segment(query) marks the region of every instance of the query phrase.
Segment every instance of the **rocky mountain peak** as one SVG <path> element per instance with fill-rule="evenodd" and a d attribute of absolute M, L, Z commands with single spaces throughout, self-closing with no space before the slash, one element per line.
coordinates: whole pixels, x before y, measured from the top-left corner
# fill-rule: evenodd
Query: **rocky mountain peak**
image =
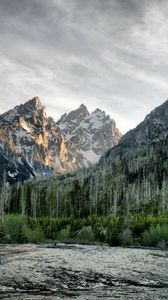
<path fill-rule="evenodd" d="M 8 164 L 4 159 L 7 172 L 10 183 L 12 178 L 13 182 L 22 179 L 15 174 L 20 174 L 20 164 L 22 165 L 24 170 L 23 161 L 28 163 L 24 165 L 30 166 L 31 173 L 28 171 L 29 176 L 47 173 L 51 170 L 61 173 L 69 171 L 77 167 L 72 164 L 76 157 L 76 150 L 74 150 L 73 155 L 68 150 L 64 137 L 60 129 L 52 118 L 48 118 L 46 114 L 45 108 L 38 97 L 34 97 L 34 98 L 19 106 L 17 106 L 13 109 L 0 116 L 0 147 L 4 156 L 7 152 L 10 163 L 13 156 L 14 165 L 18 167 L 13 167 L 12 163 Z"/>
<path fill-rule="evenodd" d="M 90 114 L 94 114 L 98 115 L 102 116 L 100 115 L 105 115 L 105 111 L 100 110 L 102 109 L 97 108 Z"/>
<path fill-rule="evenodd" d="M 45 111 L 45 108 L 41 101 L 39 97 L 34 97 L 34 98 L 30 100 L 25 103 L 20 105 L 18 110 L 20 114 L 30 114 L 35 111 L 43 111 L 41 112 Z"/>
<path fill-rule="evenodd" d="M 92 120 L 92 122 L 97 123 L 97 126 L 99 126 L 101 122 L 102 125 L 103 123 L 108 121 L 113 122 L 114 122 L 113 119 L 111 119 L 109 115 L 106 115 L 105 111 L 100 110 L 102 109 L 97 108 L 96 110 L 92 112 L 90 117 Z"/>
<path fill-rule="evenodd" d="M 81 104 L 79 108 L 70 112 L 71 113 L 66 114 L 66 113 L 62 115 L 60 119 L 57 121 L 57 125 L 61 127 L 61 129 L 66 128 L 66 127 L 70 129 L 70 131 L 75 130 L 80 124 L 83 121 L 88 117 L 90 116 L 90 114 L 87 108 L 84 104 Z"/>
<path fill-rule="evenodd" d="M 78 107 L 77 111 L 82 113 L 83 115 L 88 116 L 89 114 L 89 112 L 87 108 L 84 104 L 81 104 L 79 108 Z"/>
<path fill-rule="evenodd" d="M 11 180 L 12 177 L 13 182 L 19 178 L 20 170 L 24 164 L 27 169 L 27 174 L 26 178 L 30 176 L 34 176 L 40 173 L 45 173 L 49 170 L 54 170 L 59 173 L 67 172 L 81 168 L 97 162 L 101 155 L 107 150 L 117 144 L 121 136 L 116 128 L 115 123 L 110 117 L 106 115 L 104 111 L 97 109 L 90 114 L 86 106 L 82 103 L 77 109 L 65 114 L 56 122 L 51 118 L 46 115 L 45 107 L 38 96 L 20 105 L 0 116 L 0 148 L 3 158 L 8 152 L 9 164 L 8 160 L 4 159 L 4 164 Z M 14 160 L 14 166 L 12 162 Z"/>
<path fill-rule="evenodd" d="M 36 110 L 44 108 L 43 107 L 43 105 L 39 97 L 35 96 L 37 97 L 35 97 L 32 99 L 28 101 L 24 104 L 23 103 L 23 107 L 28 107 L 33 110 L 34 110 L 38 109 Z"/>
<path fill-rule="evenodd" d="M 25 117 L 23 118 L 30 119 L 34 117 L 39 118 L 39 119 L 44 118 L 42 119 L 46 118 L 46 112 L 45 108 L 42 103 L 39 97 L 34 97 L 34 98 L 18 106 L 17 106 L 1 115 L 0 116 L 0 122 L 8 124 L 12 124 L 13 122 L 17 123 L 20 117 Z"/>
<path fill-rule="evenodd" d="M 116 127 L 115 121 L 109 117 L 105 112 L 98 108 L 90 114 L 87 108 L 84 104 L 80 104 L 82 105 L 76 110 L 71 112 L 67 115 L 63 115 L 57 123 L 60 127 L 64 135 L 66 140 L 68 140 L 73 143 L 77 147 L 79 152 L 84 158 L 84 165 L 87 166 L 96 162 L 97 162 L 101 155 L 110 148 L 114 147 L 120 139 L 122 135 Z"/>
<path fill-rule="evenodd" d="M 79 121 L 79 122 L 81 121 L 90 115 L 88 110 L 86 106 L 83 104 L 81 104 L 79 108 L 70 112 L 67 116 L 67 120 L 70 121 Z"/>

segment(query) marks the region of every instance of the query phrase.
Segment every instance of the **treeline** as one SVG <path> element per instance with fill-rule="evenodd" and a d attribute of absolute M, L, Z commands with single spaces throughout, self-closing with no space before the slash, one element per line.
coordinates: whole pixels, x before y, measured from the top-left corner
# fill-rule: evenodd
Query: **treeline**
<path fill-rule="evenodd" d="M 115 158 L 107 155 L 99 161 L 99 165 L 86 169 L 84 169 L 72 174 L 61 176 L 49 176 L 45 178 L 35 179 L 31 182 L 9 186 L 6 182 L 5 175 L 0 188 L 0 216 L 2 233 L 1 240 L 5 240 L 8 235 L 8 231 L 6 225 L 11 218 L 13 222 L 20 220 L 12 227 L 17 229 L 15 233 L 17 237 L 13 238 L 13 234 L 9 233 L 9 240 L 14 241 L 38 241 L 48 239 L 64 239 L 73 240 L 82 239 L 90 241 L 104 242 L 110 245 L 133 244 L 156 246 L 160 243 L 167 246 L 167 230 L 168 198 L 168 160 L 167 139 L 148 146 L 142 145 L 136 151 L 125 148 L 118 153 L 117 146 L 113 151 Z M 19 225 L 22 219 L 23 226 Z M 15 217 L 11 214 L 20 215 Z"/>
<path fill-rule="evenodd" d="M 75 173 L 62 176 L 49 176 L 45 178 L 35 179 L 31 182 L 10 186 L 6 185 L 5 176 L 0 188 L 0 210 L 1 216 L 10 213 L 17 213 L 28 216 L 35 217 L 46 216 L 63 218 L 74 217 L 86 217 L 95 215 L 98 216 L 106 216 L 110 215 L 114 216 L 141 213 L 157 215 L 164 215 L 168 209 L 168 158 L 167 139 L 148 145 L 141 145 L 134 152 L 134 148 L 125 148 L 118 153 L 118 147 L 112 150 L 113 155 L 107 153 L 105 157 L 101 159 L 98 165 L 87 169 L 80 170 Z"/>
<path fill-rule="evenodd" d="M 56 177 L 49 177 L 44 180 L 39 180 L 22 184 L 18 184 L 14 186 L 8 186 L 4 184 L 0 189 L 0 216 L 11 213 L 20 214 L 32 217 L 39 217 L 43 216 L 56 217 L 62 217 L 67 218 L 72 216 L 78 218 L 78 217 L 99 216 L 106 216 L 110 215 L 114 216 L 141 213 L 157 215 L 161 215 L 166 213 L 168 209 L 168 177 L 163 176 L 161 185 L 155 179 L 159 172 L 146 174 L 145 166 L 141 174 L 135 181 L 128 180 L 128 172 L 127 168 L 124 172 L 114 176 L 113 173 L 115 168 L 111 171 L 102 172 L 94 170 L 86 176 L 83 176 L 82 171 L 72 176 Z M 129 174 L 132 174 L 129 170 Z"/>
<path fill-rule="evenodd" d="M 110 216 L 104 217 L 99 217 L 95 216 L 84 218 L 76 218 L 72 217 L 66 218 L 56 218 L 42 217 L 36 218 L 17 215 L 9 215 L 5 216 L 3 221 L 0 222 L 0 243 L 23 243 L 32 242 L 36 243 L 41 242 L 53 242 L 86 243 L 104 243 L 113 246 L 141 246 L 165 248 L 168 246 L 168 216 L 157 216 L 140 214 L 138 215 L 131 215 L 127 218 Z"/>

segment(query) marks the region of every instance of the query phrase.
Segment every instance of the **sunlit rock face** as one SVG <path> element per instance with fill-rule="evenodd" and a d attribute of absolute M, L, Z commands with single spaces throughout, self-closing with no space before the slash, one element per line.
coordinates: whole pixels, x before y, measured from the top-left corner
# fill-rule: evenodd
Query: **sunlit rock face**
<path fill-rule="evenodd" d="M 6 153 L 10 153 L 10 155 L 15 155 L 18 159 L 24 157 L 34 171 L 35 175 L 46 173 L 52 169 L 60 173 L 73 170 L 76 165 L 74 167 L 74 158 L 77 154 L 77 152 L 73 151 L 73 155 L 68 152 L 64 137 L 60 129 L 52 119 L 53 118 L 47 118 L 45 108 L 38 97 L 36 97 L 22 105 L 18 106 L 11 110 L 0 116 L 0 146 Z"/>
<path fill-rule="evenodd" d="M 60 120 L 56 123 L 52 118 L 47 117 L 45 108 L 37 96 L 24 104 L 16 107 L 0 116 L 0 150 L 5 162 L 0 168 L 1 174 L 4 174 L 4 170 L 9 182 L 14 182 L 19 180 L 20 168 L 21 164 L 23 171 L 20 179 L 24 181 L 24 166 L 29 166 L 27 172 L 25 169 L 26 179 L 30 177 L 47 174 L 50 172 L 64 173 L 73 171 L 79 168 L 86 167 L 98 161 L 99 157 L 108 149 L 116 145 L 121 137 L 120 132 L 116 129 L 115 122 L 98 109 L 90 115 L 85 105 L 81 105 L 78 109 L 62 116 Z"/>

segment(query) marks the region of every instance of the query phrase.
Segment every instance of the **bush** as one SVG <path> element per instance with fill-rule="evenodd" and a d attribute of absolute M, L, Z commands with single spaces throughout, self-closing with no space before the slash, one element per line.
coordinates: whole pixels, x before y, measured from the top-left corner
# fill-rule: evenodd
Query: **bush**
<path fill-rule="evenodd" d="M 102 225 L 97 225 L 96 223 L 96 227 L 95 225 L 93 229 L 94 232 L 95 240 L 100 242 L 102 243 L 106 241 L 107 235 L 107 229 Z"/>
<path fill-rule="evenodd" d="M 4 227 L 2 223 L 0 223 L 0 242 L 3 242 L 5 234 L 4 229 Z"/>
<path fill-rule="evenodd" d="M 158 246 L 163 247 L 163 244 L 165 244 L 165 247 L 168 243 L 168 226 L 166 225 L 160 225 L 158 224 L 154 227 L 152 224 L 149 229 L 149 230 L 144 232 L 142 235 L 142 244 L 145 246 L 149 246 L 154 247 Z"/>
<path fill-rule="evenodd" d="M 120 219 L 116 217 L 117 218 L 112 218 L 109 220 L 107 232 L 107 241 L 110 246 L 119 246 L 120 244 L 120 239 L 121 225 L 121 221 Z"/>
<path fill-rule="evenodd" d="M 22 243 L 27 241 L 26 231 L 27 225 L 26 217 L 22 216 L 14 215 L 9 215 L 5 217 L 5 221 L 3 225 L 4 227 L 4 239 L 7 239 L 7 241 Z"/>
<path fill-rule="evenodd" d="M 56 238 L 58 241 L 65 242 L 70 238 L 70 228 L 71 230 L 70 226 L 67 226 L 67 227 L 60 230 L 57 235 Z"/>
<path fill-rule="evenodd" d="M 121 245 L 125 246 L 130 245 L 140 245 L 164 248 L 168 245 L 168 215 L 161 215 L 157 216 L 141 214 L 131 215 L 127 218 L 110 216 L 90 216 L 86 218 L 74 218 L 76 217 L 63 218 L 37 217 L 39 218 L 28 217 L 21 215 L 5 215 L 4 221 L 0 220 L 0 242 L 12 243 L 16 242 L 18 243 L 31 242 L 35 243 L 39 242 L 43 242 L 47 240 L 58 240 L 64 242 L 75 240 L 82 242 L 91 243 L 95 241 L 108 243 L 111 246 L 117 246 Z"/>
<path fill-rule="evenodd" d="M 94 234 L 91 226 L 83 226 L 81 230 L 77 233 L 76 238 L 76 240 L 84 242 L 92 242 L 96 239 L 94 239 Z"/>
<path fill-rule="evenodd" d="M 27 241 L 31 243 L 35 243 L 44 242 L 45 240 L 44 234 L 42 228 L 40 227 L 38 227 L 34 229 L 33 230 L 29 228 L 28 227 L 25 231 L 27 237 Z"/>
<path fill-rule="evenodd" d="M 120 235 L 120 241 L 121 245 L 125 247 L 126 246 L 133 245 L 133 240 L 132 231 L 129 229 L 125 229 Z"/>

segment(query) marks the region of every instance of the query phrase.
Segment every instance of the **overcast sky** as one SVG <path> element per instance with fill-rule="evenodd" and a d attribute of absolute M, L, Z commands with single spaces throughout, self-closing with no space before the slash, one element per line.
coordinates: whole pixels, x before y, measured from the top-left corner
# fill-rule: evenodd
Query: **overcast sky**
<path fill-rule="evenodd" d="M 62 114 L 76 108 L 83 102 L 91 112 L 98 107 L 106 111 L 116 122 L 119 129 L 123 132 L 136 126 L 150 111 L 168 98 L 168 0 L 161 0 L 0 0 L 0 113 L 5 111 L 38 95 L 46 107 L 49 115 L 57 119 Z"/>

